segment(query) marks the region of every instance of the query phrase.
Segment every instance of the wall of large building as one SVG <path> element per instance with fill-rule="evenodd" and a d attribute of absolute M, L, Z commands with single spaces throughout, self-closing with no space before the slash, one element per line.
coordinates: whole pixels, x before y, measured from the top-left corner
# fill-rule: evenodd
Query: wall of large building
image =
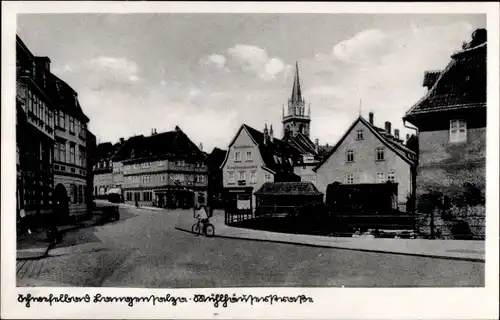
<path fill-rule="evenodd" d="M 194 190 L 197 194 L 201 194 L 199 201 L 203 204 L 207 204 L 208 174 L 208 169 L 206 163 L 202 160 L 196 161 L 178 160 L 159 160 L 139 162 L 125 162 L 121 168 L 123 176 L 122 190 L 124 194 L 125 202 L 130 203 L 134 203 L 137 198 L 140 205 L 154 205 L 160 200 L 155 196 L 158 191 L 181 189 L 185 188 L 190 190 Z"/>
<path fill-rule="evenodd" d="M 94 188 L 93 195 L 96 196 L 104 196 L 109 189 L 113 188 L 113 176 L 111 172 L 106 172 L 108 173 L 98 173 L 94 174 Z"/>
<path fill-rule="evenodd" d="M 449 143 L 449 130 L 423 131 L 419 132 L 419 144 L 420 152 L 417 170 L 417 207 L 420 211 L 418 226 L 421 233 L 431 234 L 431 227 L 430 214 L 426 211 L 423 197 L 429 194 L 437 193 L 447 197 L 453 202 L 456 197 L 462 196 L 465 190 L 464 183 L 469 183 L 480 192 L 483 197 L 485 196 L 486 180 L 486 128 L 469 128 L 467 132 L 467 141 L 460 143 Z M 451 208 L 454 217 L 466 221 L 475 236 L 485 236 L 485 211 L 484 204 L 480 205 L 467 205 L 461 208 L 457 207 Z M 451 236 L 450 221 L 444 220 L 436 210 L 433 217 L 433 233 L 446 237 Z"/>
<path fill-rule="evenodd" d="M 384 145 L 361 121 L 357 124 L 338 148 L 317 171 L 317 186 L 318 190 L 326 195 L 326 189 L 328 185 L 336 181 L 343 183 L 347 183 L 346 178 L 346 174 L 353 173 L 354 184 L 371 183 L 386 183 L 390 172 L 394 172 L 394 180 L 398 185 L 398 203 L 402 211 L 406 209 L 407 196 L 412 192 L 412 183 L 411 166 L 393 151 Z M 384 151 L 384 160 L 380 161 L 376 159 L 376 148 L 381 147 Z M 347 156 L 347 150 L 354 150 L 354 162 L 346 162 Z M 363 140 L 357 140 L 357 130 L 363 130 Z M 377 173 L 383 173 L 383 180 L 377 180 Z"/>

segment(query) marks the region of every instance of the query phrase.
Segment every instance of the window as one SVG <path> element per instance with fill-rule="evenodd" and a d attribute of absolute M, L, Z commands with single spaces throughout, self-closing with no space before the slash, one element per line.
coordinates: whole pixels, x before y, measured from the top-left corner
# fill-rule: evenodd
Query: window
<path fill-rule="evenodd" d="M 178 173 L 174 175 L 174 180 L 179 181 L 184 181 L 184 174 L 180 174 Z"/>
<path fill-rule="evenodd" d="M 384 148 L 380 147 L 378 148 L 376 148 L 376 160 L 379 161 L 383 161 L 385 159 L 384 154 Z"/>
<path fill-rule="evenodd" d="M 59 111 L 59 126 L 64 129 L 66 129 L 65 122 L 65 114 L 61 111 Z"/>
<path fill-rule="evenodd" d="M 54 161 L 59 161 L 60 149 L 60 144 L 59 142 L 55 142 L 54 145 Z"/>
<path fill-rule="evenodd" d="M 84 203 L 83 200 L 83 187 L 84 186 L 80 185 L 78 187 L 78 203 Z"/>
<path fill-rule="evenodd" d="M 257 181 L 256 176 L 256 172 L 251 172 L 250 177 L 250 181 L 251 183 L 255 183 L 257 182 L 256 179 Z"/>
<path fill-rule="evenodd" d="M 71 116 L 69 116 L 69 129 L 70 133 L 74 134 L 75 132 L 75 125 L 74 118 Z"/>
<path fill-rule="evenodd" d="M 53 121 L 53 113 L 49 111 L 48 112 L 48 117 L 49 115 L 48 123 L 50 127 L 53 127 L 54 126 Z"/>
<path fill-rule="evenodd" d="M 248 151 L 250 152 L 246 152 L 246 161 L 252 161 L 252 152 Z"/>
<path fill-rule="evenodd" d="M 229 171 L 228 173 L 229 181 L 230 183 L 234 183 L 235 180 L 234 173 L 233 171 Z"/>
<path fill-rule="evenodd" d="M 378 172 L 376 176 L 376 182 L 379 183 L 383 183 L 385 182 L 384 173 L 382 172 Z"/>
<path fill-rule="evenodd" d="M 166 181 L 166 175 L 164 174 L 160 176 L 160 178 L 162 182 Z"/>
<path fill-rule="evenodd" d="M 354 162 L 354 151 L 352 150 L 347 150 L 346 157 L 346 162 Z"/>
<path fill-rule="evenodd" d="M 127 192 L 126 195 L 127 202 L 128 201 L 132 201 L 132 193 L 131 192 Z"/>
<path fill-rule="evenodd" d="M 241 161 L 241 152 L 237 151 L 236 153 L 235 151 L 235 159 L 233 160 L 237 161 Z"/>
<path fill-rule="evenodd" d="M 358 129 L 357 132 L 357 140 L 363 140 L 363 129 Z"/>
<path fill-rule="evenodd" d="M 145 168 L 149 168 L 150 166 L 150 162 L 145 162 L 144 165 Z"/>
<path fill-rule="evenodd" d="M 265 181 L 268 182 L 272 180 L 271 174 L 267 173 L 265 173 Z"/>
<path fill-rule="evenodd" d="M 147 183 L 151 182 L 151 176 L 149 175 L 144 175 L 143 178 L 143 183 Z"/>
<path fill-rule="evenodd" d="M 391 170 L 390 172 L 389 170 L 388 177 L 388 181 L 395 182 L 395 172 Z"/>
<path fill-rule="evenodd" d="M 73 184 L 72 184 L 70 189 L 71 195 L 70 193 L 71 198 L 71 202 L 74 204 L 78 203 L 77 202 L 77 186 Z"/>
<path fill-rule="evenodd" d="M 354 184 L 354 174 L 352 173 L 346 173 L 345 180 L 346 180 L 346 184 Z"/>
<path fill-rule="evenodd" d="M 152 201 L 152 192 L 143 192 L 143 201 Z"/>
<path fill-rule="evenodd" d="M 177 160 L 175 163 L 176 166 L 180 167 L 184 167 L 185 165 L 185 160 Z"/>
<path fill-rule="evenodd" d="M 70 144 L 70 162 L 71 164 L 75 164 L 75 146 L 74 144 Z"/>
<path fill-rule="evenodd" d="M 240 171 L 239 174 L 239 179 L 237 180 L 241 181 L 244 181 L 245 179 L 245 173 L 244 171 Z"/>
<path fill-rule="evenodd" d="M 59 157 L 59 161 L 64 162 L 66 162 L 66 144 L 65 142 L 61 142 L 60 144 L 59 142 L 59 150 L 60 154 Z"/>
<path fill-rule="evenodd" d="M 450 126 L 449 141 L 452 143 L 464 142 L 467 141 L 467 129 L 466 120 L 451 120 L 450 122 Z"/>

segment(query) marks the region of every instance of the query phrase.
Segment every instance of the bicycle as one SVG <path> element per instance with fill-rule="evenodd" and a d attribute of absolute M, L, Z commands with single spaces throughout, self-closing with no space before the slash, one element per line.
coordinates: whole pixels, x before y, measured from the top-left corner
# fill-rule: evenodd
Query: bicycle
<path fill-rule="evenodd" d="M 194 224 L 193 225 L 191 229 L 192 233 L 196 234 L 197 236 L 202 234 L 202 232 L 205 236 L 210 237 L 214 236 L 215 228 L 210 222 L 204 222 L 203 223 L 201 219 L 197 219 L 199 220 Z"/>

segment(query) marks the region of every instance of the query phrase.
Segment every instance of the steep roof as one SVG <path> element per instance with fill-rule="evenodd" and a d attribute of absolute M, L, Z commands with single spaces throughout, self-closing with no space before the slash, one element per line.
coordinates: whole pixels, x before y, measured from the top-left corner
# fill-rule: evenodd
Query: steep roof
<path fill-rule="evenodd" d="M 299 133 L 295 136 L 288 136 L 283 140 L 287 142 L 304 154 L 310 154 L 314 156 L 318 156 L 319 154 L 314 144 L 309 138 L 309 137 L 301 133 Z"/>
<path fill-rule="evenodd" d="M 257 144 L 266 167 L 275 172 L 293 171 L 293 163 L 290 165 L 288 158 L 295 162 L 300 156 L 300 152 L 286 142 L 276 138 L 269 140 L 264 143 L 264 134 L 261 132 L 245 124 L 243 125 L 252 138 Z"/>
<path fill-rule="evenodd" d="M 112 144 L 111 142 L 104 142 L 106 143 L 101 143 L 97 145 L 96 150 L 96 161 L 107 160 L 111 159 L 117 151 L 121 148 L 121 144 L 119 143 Z"/>
<path fill-rule="evenodd" d="M 482 29 L 478 29 L 473 35 L 472 41 L 464 46 L 464 49 L 452 55 L 451 60 L 445 69 L 437 75 L 434 73 L 427 72 L 423 84 L 425 86 L 429 85 L 433 79 L 433 84 L 425 95 L 414 105 L 408 110 L 403 119 L 410 121 L 419 115 L 425 113 L 468 108 L 486 107 L 486 67 L 487 53 L 486 30 Z"/>
<path fill-rule="evenodd" d="M 209 155 L 208 153 L 207 160 L 207 165 L 208 163 L 209 170 L 217 171 L 220 167 L 222 163 L 223 163 L 226 156 L 227 150 L 223 150 L 216 147 L 215 147 Z"/>
<path fill-rule="evenodd" d="M 294 80 L 292 93 L 290 102 L 291 101 L 293 103 L 297 103 L 302 102 L 302 95 L 301 91 L 299 75 L 298 62 L 296 62 L 296 67 Z"/>
<path fill-rule="evenodd" d="M 416 153 L 408 148 L 402 144 L 402 142 L 391 135 L 386 133 L 384 129 L 375 126 L 371 124 L 360 115 L 351 125 L 345 133 L 336 144 L 314 169 L 314 171 L 318 170 L 336 151 L 359 122 L 361 122 L 387 147 L 394 152 L 406 162 L 411 165 L 415 165 Z"/>
<path fill-rule="evenodd" d="M 205 157 L 199 149 L 187 136 L 180 128 L 176 127 L 175 131 L 169 131 L 145 137 L 144 135 L 134 136 L 128 139 L 116 154 L 112 158 L 113 161 L 139 160 L 145 160 L 149 159 L 174 157 L 179 158 L 185 158 L 194 157 L 200 159 Z"/>
<path fill-rule="evenodd" d="M 260 186 L 262 187 L 253 194 L 258 195 L 286 195 L 291 196 L 304 195 L 308 195 L 312 196 L 317 195 L 323 195 L 323 193 L 319 192 L 315 186 L 310 182 L 267 182 Z"/>
<path fill-rule="evenodd" d="M 282 178 L 291 179 L 295 179 L 298 177 L 293 172 L 293 163 L 301 157 L 301 153 L 295 148 L 288 143 L 279 139 L 275 138 L 264 141 L 264 133 L 261 132 L 245 124 L 243 124 L 238 131 L 229 146 L 230 148 L 238 136 L 239 136 L 244 129 L 258 148 L 264 164 L 264 168 L 278 175 Z M 224 160 L 221 165 L 220 168 L 224 166 L 228 158 L 228 153 L 227 153 Z"/>
<path fill-rule="evenodd" d="M 47 81 L 48 83 L 47 87 L 47 91 L 56 108 L 81 120 L 85 122 L 89 122 L 89 118 L 85 115 L 79 102 L 77 96 L 77 92 L 70 86 L 64 81 L 52 73 L 48 73 Z"/>

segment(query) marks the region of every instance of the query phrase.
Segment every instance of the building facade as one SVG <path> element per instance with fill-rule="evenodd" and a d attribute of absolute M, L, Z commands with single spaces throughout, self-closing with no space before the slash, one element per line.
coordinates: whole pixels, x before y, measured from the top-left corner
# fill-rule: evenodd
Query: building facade
<path fill-rule="evenodd" d="M 69 216 L 77 217 L 87 214 L 89 206 L 88 203 L 93 201 L 89 196 L 93 188 L 91 182 L 88 178 L 88 170 L 91 165 L 88 155 L 89 143 L 96 143 L 91 139 L 87 139 L 89 118 L 84 113 L 80 105 L 77 92 L 61 79 L 50 73 L 49 81 L 50 93 L 55 106 L 55 134 L 54 157 L 54 199 L 60 206 L 60 211 L 65 212 Z"/>
<path fill-rule="evenodd" d="M 17 193 L 17 209 L 19 215 L 33 216 L 50 214 L 52 210 L 52 200 L 54 182 L 52 168 L 54 145 L 54 106 L 47 92 L 47 78 L 50 72 L 50 60 L 46 57 L 35 57 L 19 37 L 16 37 L 16 135 Z"/>
<path fill-rule="evenodd" d="M 386 122 L 384 129 L 375 126 L 373 122 L 373 113 L 370 113 L 369 122 L 360 116 L 349 128 L 323 161 L 314 169 L 317 174 L 317 187 L 319 191 L 325 194 L 329 184 L 336 182 L 344 184 L 366 184 L 394 182 L 398 184 L 397 202 L 400 210 L 404 211 L 415 187 L 415 164 L 418 156 L 414 151 L 407 148 L 399 136 L 399 130 L 394 130 L 396 134 L 392 135 L 390 122 Z"/>
<path fill-rule="evenodd" d="M 124 142 L 123 140 L 113 145 L 113 144 L 109 142 L 99 144 L 96 148 L 96 155 L 95 159 L 93 163 L 93 194 L 94 198 L 102 199 L 106 198 L 107 192 L 115 187 L 113 179 L 113 166 L 112 157 L 119 149 Z"/>
<path fill-rule="evenodd" d="M 470 233 L 476 236 L 484 236 L 484 200 L 486 180 L 486 67 L 487 55 L 486 30 L 478 29 L 472 35 L 472 40 L 464 45 L 462 50 L 452 55 L 451 60 L 443 71 L 425 72 L 423 85 L 428 88 L 427 94 L 406 113 L 403 119 L 418 128 L 418 137 L 419 157 L 417 173 L 417 207 L 421 217 L 420 226 L 424 233 L 430 233 L 434 236 L 440 233 L 444 236 L 453 233 L 451 229 L 459 221 L 468 225 Z M 441 214 L 431 213 L 437 209 Z"/>
<path fill-rule="evenodd" d="M 155 129 L 151 136 L 137 136 L 129 138 L 120 149 L 112 158 L 113 176 L 114 187 L 121 188 L 125 203 L 152 206 L 175 208 L 191 208 L 195 203 L 207 205 L 208 171 L 205 155 L 187 136 L 180 128 L 176 126 L 175 130 L 158 134 Z"/>
<path fill-rule="evenodd" d="M 221 166 L 223 183 L 226 203 L 226 209 L 230 210 L 243 209 L 255 210 L 255 197 L 254 193 L 266 182 L 295 181 L 300 181 L 300 177 L 293 173 L 293 164 L 301 155 L 297 150 L 287 143 L 274 137 L 268 130 L 266 125 L 263 133 L 245 124 L 239 129 L 229 146 L 224 160 Z"/>

